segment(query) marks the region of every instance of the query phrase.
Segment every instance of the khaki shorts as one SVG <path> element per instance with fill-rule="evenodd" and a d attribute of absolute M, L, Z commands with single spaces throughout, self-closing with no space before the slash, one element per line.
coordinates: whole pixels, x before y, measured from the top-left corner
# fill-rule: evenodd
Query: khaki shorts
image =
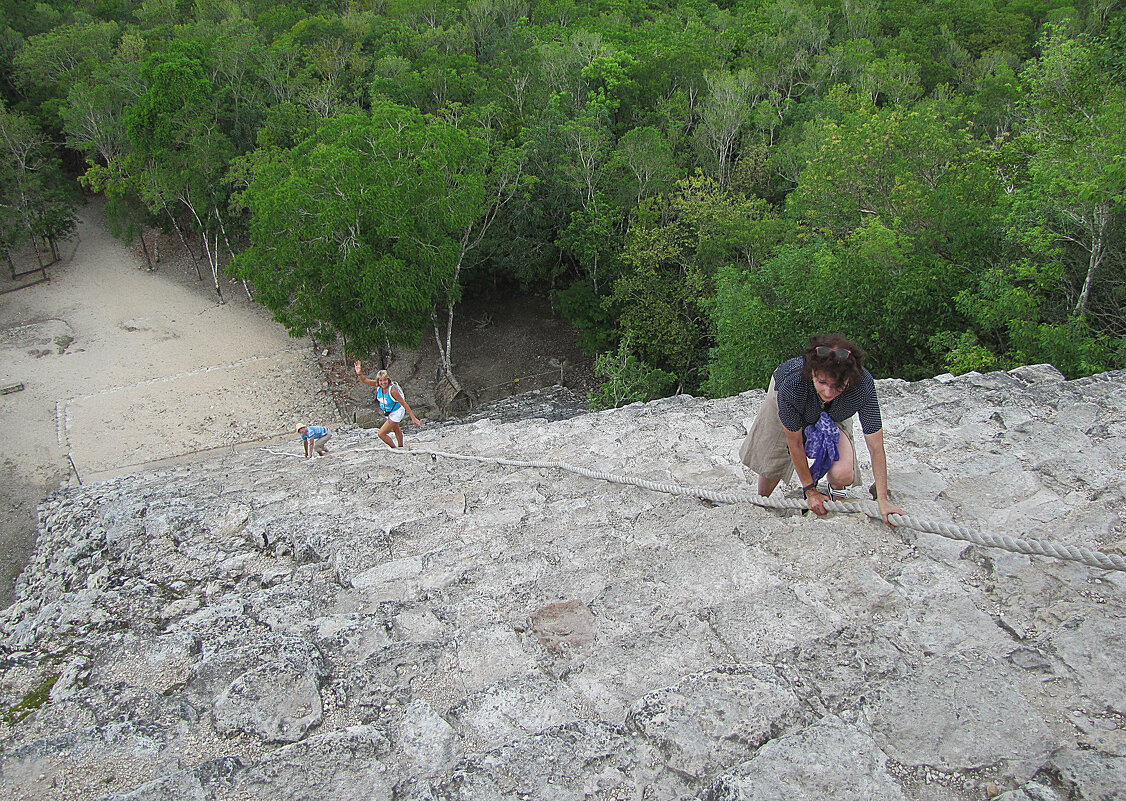
<path fill-rule="evenodd" d="M 755 473 L 767 479 L 788 482 L 794 474 L 794 467 L 786 441 L 786 430 L 779 419 L 777 393 L 774 380 L 772 376 L 765 398 L 739 451 L 739 459 Z M 841 430 L 853 445 L 854 479 L 853 486 L 862 486 L 861 477 L 853 434 L 854 416 L 838 424 Z"/>

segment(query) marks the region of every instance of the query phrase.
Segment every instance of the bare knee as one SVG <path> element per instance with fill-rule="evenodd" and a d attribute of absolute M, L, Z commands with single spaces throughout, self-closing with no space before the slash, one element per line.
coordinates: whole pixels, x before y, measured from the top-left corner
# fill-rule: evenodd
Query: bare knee
<path fill-rule="evenodd" d="M 828 477 L 830 483 L 838 488 L 843 488 L 852 485 L 855 477 L 853 468 L 851 463 L 845 465 L 838 461 L 829 472 Z"/>

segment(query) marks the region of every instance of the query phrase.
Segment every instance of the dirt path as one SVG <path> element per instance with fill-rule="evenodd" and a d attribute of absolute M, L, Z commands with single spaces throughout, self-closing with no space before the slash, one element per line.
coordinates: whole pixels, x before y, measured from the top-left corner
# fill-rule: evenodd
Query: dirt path
<path fill-rule="evenodd" d="M 308 341 L 290 338 L 263 309 L 249 302 L 239 286 L 227 283 L 223 306 L 198 281 L 188 261 L 165 263 L 155 272 L 148 272 L 132 252 L 107 232 L 99 203 L 93 201 L 82 210 L 78 235 L 64 246 L 64 262 L 50 269 L 51 281 L 0 296 L 0 385 L 23 383 L 24 390 L 0 396 L 0 425 L 7 434 L 2 456 L 6 476 L 0 497 L 5 514 L 0 517 L 0 607 L 11 603 L 13 582 L 34 548 L 35 506 L 46 493 L 76 481 L 88 482 L 119 473 L 134 465 L 290 434 L 302 422 L 338 423 L 339 419 Z"/>

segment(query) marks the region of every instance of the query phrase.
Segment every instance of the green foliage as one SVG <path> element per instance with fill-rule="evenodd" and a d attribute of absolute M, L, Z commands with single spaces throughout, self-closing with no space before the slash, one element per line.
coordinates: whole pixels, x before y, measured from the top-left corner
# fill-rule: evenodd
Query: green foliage
<path fill-rule="evenodd" d="M 125 117 L 125 127 L 131 142 L 140 153 L 151 156 L 159 162 L 168 159 L 172 151 L 187 145 L 192 137 L 211 121 L 210 110 L 215 89 L 207 74 L 201 44 L 179 40 L 169 53 L 150 57 L 141 74 L 148 88 L 130 108 Z"/>
<path fill-rule="evenodd" d="M 316 120 L 311 117 L 307 109 L 291 102 L 284 102 L 269 108 L 260 128 L 257 132 L 257 146 L 265 151 L 275 148 L 292 148 L 313 133 L 316 127 Z"/>
<path fill-rule="evenodd" d="M 572 255 L 584 271 L 587 280 L 596 294 L 616 275 L 617 225 L 621 214 L 618 210 L 604 201 L 593 203 L 585 208 L 577 209 L 571 213 L 570 223 L 561 231 L 557 243 L 561 248 Z"/>
<path fill-rule="evenodd" d="M 567 287 L 559 290 L 554 295 L 554 299 L 563 317 L 578 329 L 580 346 L 588 353 L 598 353 L 609 349 L 618 339 L 615 329 L 617 315 L 613 312 L 611 303 L 605 298 L 597 294 L 589 280 L 577 280 Z"/>
<path fill-rule="evenodd" d="M 727 263 L 757 264 L 782 237 L 783 228 L 769 211 L 765 202 L 722 189 L 715 180 L 698 175 L 678 182 L 673 193 L 643 202 L 620 255 L 625 269 L 613 286 L 610 302 L 617 311 L 620 335 L 630 341 L 644 360 L 676 375 L 682 384 L 694 390 L 700 385 L 714 329 L 710 308 L 714 292 L 713 275 Z"/>
<path fill-rule="evenodd" d="M 64 95 L 67 88 L 74 79 L 110 58 L 114 46 L 120 34 L 119 26 L 113 22 L 88 22 L 60 26 L 30 37 L 16 55 L 14 65 L 18 80 L 27 87 L 46 92 Z"/>
<path fill-rule="evenodd" d="M 971 370 L 1006 369 L 1022 364 L 1051 363 L 1068 377 L 1077 377 L 1108 369 L 1116 364 L 1115 343 L 1107 336 L 1093 329 L 1086 317 L 1066 317 L 1057 322 L 1047 307 L 1044 296 L 1058 279 L 1060 268 L 1042 269 L 1030 261 L 1007 269 L 992 269 L 985 274 L 975 289 L 962 291 L 957 298 L 957 305 L 973 325 L 973 330 L 959 333 L 942 330 L 931 339 L 931 347 L 942 356 L 944 367 L 955 373 Z"/>
<path fill-rule="evenodd" d="M 949 326 L 957 317 L 955 306 L 957 271 L 943 261 L 922 259 L 915 240 L 873 219 L 839 242 L 784 247 L 756 271 L 728 268 L 718 275 L 715 309 L 716 339 L 705 390 L 711 394 L 728 394 L 763 385 L 779 362 L 798 352 L 811 335 L 826 331 L 850 332 L 870 354 L 873 373 L 916 378 L 930 371 L 932 331 Z"/>
<path fill-rule="evenodd" d="M 592 410 L 616 408 L 635 402 L 644 402 L 667 394 L 675 386 L 676 375 L 649 366 L 632 354 L 628 341 L 623 339 L 616 352 L 603 353 L 595 361 L 595 376 L 604 379 L 598 390 L 589 395 Z"/>
<path fill-rule="evenodd" d="M 364 353 L 389 342 L 416 344 L 461 256 L 461 236 L 483 210 L 483 145 L 444 122 L 392 103 L 379 103 L 367 114 L 349 114 L 323 123 L 313 135 L 292 149 L 277 149 L 255 164 L 253 178 L 238 200 L 250 211 L 250 246 L 235 258 L 229 271 L 255 285 L 262 301 L 295 337 L 309 333 L 321 339 L 343 334 L 354 353 Z"/>
<path fill-rule="evenodd" d="M 658 263 L 648 263 L 633 270 L 615 282 L 611 302 L 622 309 L 617 325 L 624 338 L 635 341 L 643 358 L 652 363 L 669 366 L 679 377 L 688 378 L 696 366 L 708 331 L 708 319 L 701 309 L 701 300 L 710 291 L 710 284 L 700 270 L 692 269 L 683 274 L 661 269 Z M 668 242 L 649 242 L 657 250 L 667 246 Z"/>
<path fill-rule="evenodd" d="M 808 133 L 815 141 L 812 158 L 788 200 L 788 212 L 835 237 L 844 236 L 861 225 L 865 219 L 879 218 L 885 225 L 913 233 L 930 230 L 940 234 L 945 215 L 971 210 L 980 218 L 976 221 L 966 218 L 964 222 L 987 227 L 991 208 L 1000 192 L 981 144 L 973 140 L 957 105 L 939 99 L 924 101 L 912 107 L 876 107 L 862 97 L 841 95 L 842 102 L 857 102 L 856 110 L 846 111 L 839 122 L 828 122 Z"/>
<path fill-rule="evenodd" d="M 1002 361 L 992 351 L 980 344 L 976 336 L 970 332 L 957 333 L 945 331 L 934 335 L 930 342 L 933 349 L 943 355 L 942 363 L 949 372 L 958 375 L 973 371 L 986 372 L 1001 369 Z"/>
<path fill-rule="evenodd" d="M 1122 211 L 1126 196 L 1126 86 L 1103 80 L 1095 53 L 1084 38 L 1072 39 L 1052 28 L 1042 41 L 1043 57 L 1026 71 L 1023 109 L 1028 118 L 1015 143 L 1016 156 L 1024 156 L 1028 177 L 1013 195 L 1012 233 L 1042 262 L 1062 262 L 1064 281 L 1073 294 L 1071 313 L 1078 317 L 1090 313 L 1116 316 L 1118 331 L 1126 330 L 1126 321 L 1120 314 L 1123 298 Z"/>
<path fill-rule="evenodd" d="M 635 358 L 676 378 L 673 384 L 720 394 L 756 386 L 811 333 L 837 328 L 866 344 L 877 372 L 912 378 L 945 369 L 988 369 L 1053 358 L 1070 375 L 1121 363 L 1126 333 L 1126 86 L 1126 15 L 1115 5 L 1075 6 L 1069 0 L 820 2 L 816 0 L 539 2 L 414 0 L 45 0 L 34 4 L 0 0 L 0 100 L 38 135 L 41 169 L 0 167 L 8 194 L 18 172 L 36 213 L 1 220 L 6 241 L 68 230 L 62 167 L 90 163 L 82 183 L 105 194 L 114 231 L 125 240 L 154 225 L 188 227 L 236 251 L 238 269 L 261 280 L 260 296 L 294 332 L 346 333 L 353 344 L 412 341 L 437 302 L 456 300 L 466 278 L 479 293 L 513 285 L 551 292 L 593 352 L 611 351 L 627 338 Z"/>
<path fill-rule="evenodd" d="M 74 192 L 61 170 L 44 136 L 32 120 L 21 114 L 9 111 L 0 104 L 0 249 L 7 253 L 29 242 L 40 240 L 53 244 L 68 237 L 76 228 Z"/>
<path fill-rule="evenodd" d="M 620 177 L 617 182 L 620 189 L 619 204 L 625 207 L 631 207 L 638 204 L 646 198 L 666 191 L 675 177 L 676 172 L 672 147 L 655 126 L 645 126 L 629 130 L 619 140 L 612 164 L 619 172 Z"/>
<path fill-rule="evenodd" d="M 733 394 L 755 387 L 765 387 L 770 375 L 781 361 L 798 352 L 811 333 L 827 330 L 803 289 L 807 282 L 814 291 L 817 278 L 809 275 L 810 267 L 833 258 L 826 245 L 784 248 L 759 270 L 751 271 L 736 265 L 726 265 L 717 274 L 713 317 L 716 325 L 715 344 L 712 350 L 704 391 L 714 396 Z"/>

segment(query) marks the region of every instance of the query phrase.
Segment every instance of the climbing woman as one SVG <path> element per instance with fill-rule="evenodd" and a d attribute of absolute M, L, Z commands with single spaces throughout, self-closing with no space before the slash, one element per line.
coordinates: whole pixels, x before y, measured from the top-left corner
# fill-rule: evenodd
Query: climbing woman
<path fill-rule="evenodd" d="M 876 480 L 870 489 L 885 523 L 891 526 L 888 515 L 905 513 L 889 501 L 887 471 L 881 416 L 872 375 L 862 366 L 866 354 L 854 342 L 837 335 L 813 336 L 802 355 L 782 363 L 773 373 L 766 397 L 739 451 L 741 461 L 758 475 L 757 494 L 769 497 L 779 482 L 796 472 L 810 509 L 820 516 L 826 513 L 824 502 L 838 494 L 844 498 L 846 486 L 861 484 L 853 440 L 853 420 L 858 413 Z M 828 497 L 817 486 L 822 475 L 827 477 Z"/>
<path fill-rule="evenodd" d="M 363 375 L 360 361 L 355 361 L 354 366 L 356 374 L 362 383 L 376 387 L 375 393 L 378 404 L 387 419 L 379 430 L 378 435 L 382 441 L 390 447 L 404 447 L 403 434 L 400 424 L 405 415 L 409 415 L 415 425 L 421 428 L 421 424 L 407 403 L 399 385 L 392 381 L 386 370 L 380 370 L 373 381 Z M 394 440 L 390 437 L 393 432 Z"/>

